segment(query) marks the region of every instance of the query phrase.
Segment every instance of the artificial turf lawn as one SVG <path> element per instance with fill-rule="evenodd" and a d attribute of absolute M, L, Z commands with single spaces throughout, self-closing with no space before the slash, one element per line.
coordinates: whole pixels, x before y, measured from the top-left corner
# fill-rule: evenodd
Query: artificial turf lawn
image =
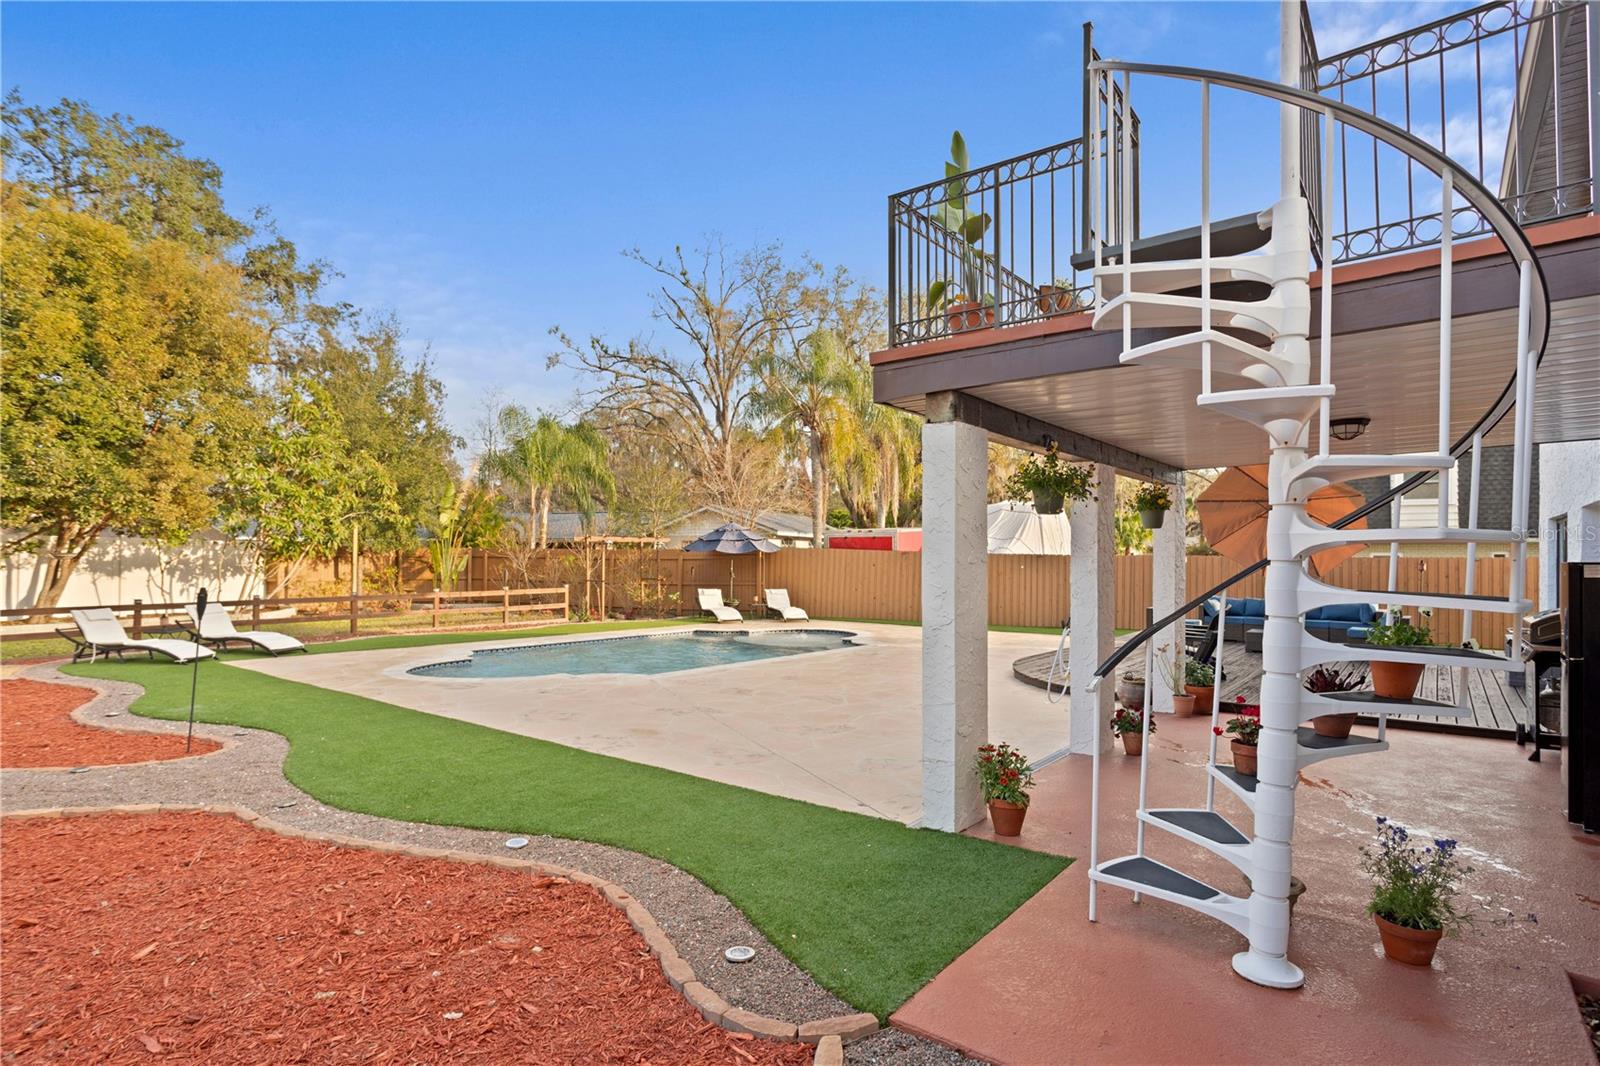
<path fill-rule="evenodd" d="M 403 820 L 596 841 L 656 856 L 692 873 L 738 906 L 772 942 L 831 991 L 856 1007 L 884 1017 L 1063 869 L 1069 859 L 822 807 L 600 755 L 208 661 L 199 666 L 197 717 L 203 721 L 272 730 L 291 742 L 283 770 L 291 782 L 323 802 L 345 809 Z M 144 686 L 133 712 L 167 720 L 186 717 L 192 671 L 163 661 L 66 666 L 73 675 L 128 681 Z M 372 638 L 367 648 L 442 642 L 425 636 Z M 450 635 L 464 639 L 490 639 L 483 633 Z M 325 651 L 351 651 L 353 644 L 339 644 Z"/>

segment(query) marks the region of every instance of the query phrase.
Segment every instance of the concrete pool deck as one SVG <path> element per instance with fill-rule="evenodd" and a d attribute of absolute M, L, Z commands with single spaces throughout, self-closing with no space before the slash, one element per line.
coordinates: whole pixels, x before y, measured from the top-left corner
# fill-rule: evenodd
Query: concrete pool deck
<path fill-rule="evenodd" d="M 405 673 L 414 666 L 469 657 L 473 649 L 626 637 L 624 633 L 531 638 L 254 660 L 229 664 L 430 713 L 791 798 L 911 823 L 921 814 L 921 629 L 911 626 L 816 621 L 809 626 L 752 623 L 722 629 L 760 631 L 807 628 L 859 633 L 864 646 L 654 675 L 603 674 L 486 679 L 432 678 Z M 1013 659 L 1055 648 L 1057 636 L 991 632 L 988 639 L 990 737 L 1009 741 L 1037 761 L 1067 744 L 1066 702 L 1049 704 L 1041 691 L 1012 677 Z M 702 623 L 647 631 L 654 635 L 717 627 Z"/>

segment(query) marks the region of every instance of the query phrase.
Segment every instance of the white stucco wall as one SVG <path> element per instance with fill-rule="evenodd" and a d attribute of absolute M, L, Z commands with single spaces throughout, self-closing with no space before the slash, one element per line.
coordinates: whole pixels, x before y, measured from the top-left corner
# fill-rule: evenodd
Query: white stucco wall
<path fill-rule="evenodd" d="M 1555 541 L 1559 518 L 1566 517 L 1565 555 L 1569 561 L 1600 562 L 1600 440 L 1542 444 L 1538 450 L 1540 489 L 1539 499 L 1540 569 L 1538 604 L 1540 609 L 1553 609 L 1557 604 L 1557 575 L 1558 545 Z"/>
<path fill-rule="evenodd" d="M 191 598 L 199 587 L 207 587 L 212 596 L 231 599 L 263 594 L 261 573 L 251 570 L 246 545 L 216 532 L 206 532 L 173 549 L 141 539 L 104 534 L 86 554 L 70 578 L 59 603 L 69 606 L 130 603 L 137 598 L 146 602 L 174 602 Z M 3 570 L 3 605 L 7 609 L 33 606 L 45 580 L 45 563 L 33 554 L 20 553 L 0 560 Z"/>

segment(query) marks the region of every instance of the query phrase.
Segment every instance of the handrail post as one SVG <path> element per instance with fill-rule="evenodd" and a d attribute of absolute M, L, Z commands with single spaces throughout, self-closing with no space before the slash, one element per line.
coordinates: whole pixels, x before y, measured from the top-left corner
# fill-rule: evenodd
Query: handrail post
<path fill-rule="evenodd" d="M 1467 528 L 1478 528 L 1481 482 L 1482 433 L 1475 433 L 1472 439 L 1471 462 L 1469 487 Z M 1477 558 L 1477 541 L 1468 542 L 1466 553 L 1466 568 L 1464 592 L 1468 597 L 1475 593 L 1475 574 Z M 1471 642 L 1473 637 L 1474 610 L 1469 606 L 1463 612 L 1463 642 Z"/>
<path fill-rule="evenodd" d="M 138 597 L 133 601 L 132 636 L 135 640 L 143 639 L 143 600 Z"/>
<path fill-rule="evenodd" d="M 1438 450 L 1440 455 L 1448 455 L 1450 450 L 1450 391 L 1452 380 L 1452 294 L 1454 186 L 1453 173 L 1446 169 L 1442 178 L 1441 203 L 1440 297 L 1438 435 Z M 1437 508 L 1438 526 L 1442 529 L 1448 527 L 1449 490 L 1449 470 L 1439 472 Z"/>
<path fill-rule="evenodd" d="M 1210 168 L 1211 164 L 1210 135 L 1210 79 L 1202 79 L 1200 84 L 1201 102 L 1201 165 L 1200 186 L 1201 208 L 1201 291 L 1202 313 L 1202 394 L 1209 395 L 1212 391 L 1212 360 L 1213 350 L 1210 335 L 1212 327 L 1211 210 Z"/>

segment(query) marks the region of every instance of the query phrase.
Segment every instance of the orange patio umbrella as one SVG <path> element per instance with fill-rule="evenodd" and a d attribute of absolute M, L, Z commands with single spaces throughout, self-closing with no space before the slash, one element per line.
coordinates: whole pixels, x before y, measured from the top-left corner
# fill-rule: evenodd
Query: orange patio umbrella
<path fill-rule="evenodd" d="M 1228 467 L 1197 500 L 1196 509 L 1207 542 L 1218 554 L 1243 563 L 1254 563 L 1265 556 L 1267 521 L 1269 507 L 1267 485 L 1268 469 L 1266 465 Z M 1330 484 L 1312 493 L 1306 504 L 1307 517 L 1328 525 L 1364 504 L 1366 497 L 1346 484 Z M 1313 554 L 1309 561 L 1309 572 L 1320 577 L 1342 562 L 1358 554 L 1363 545 L 1355 544 L 1327 548 Z M 1354 522 L 1351 528 L 1366 528 L 1366 518 Z"/>

